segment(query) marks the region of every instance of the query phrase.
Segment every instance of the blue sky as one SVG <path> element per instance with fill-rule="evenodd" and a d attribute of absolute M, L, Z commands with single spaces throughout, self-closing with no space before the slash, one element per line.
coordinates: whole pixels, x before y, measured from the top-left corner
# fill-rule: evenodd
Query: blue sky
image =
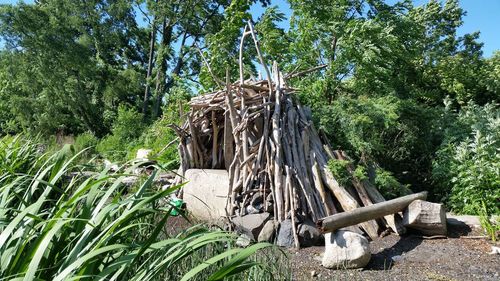
<path fill-rule="evenodd" d="M 459 35 L 480 31 L 480 41 L 484 43 L 484 57 L 490 57 L 495 50 L 500 50 L 500 0 L 459 0 L 461 6 L 467 13 L 464 19 L 464 24 L 459 30 Z M 291 11 L 286 0 L 271 0 L 272 5 L 277 5 L 286 16 L 291 16 Z M 255 17 L 258 17 L 264 10 L 256 4 L 252 8 Z M 10 4 L 18 2 L 17 0 L 0 0 L 0 4 Z M 426 0 L 414 0 L 415 5 L 420 5 L 426 3 Z M 288 22 L 284 22 L 280 25 L 285 28 L 288 26 Z M 25 0 L 24 2 L 29 3 L 34 2 L 31 0 Z M 386 0 L 391 3 L 397 0 Z"/>
<path fill-rule="evenodd" d="M 485 57 L 490 57 L 495 50 L 500 50 L 500 0 L 459 0 L 460 5 L 467 13 L 463 20 L 464 24 L 459 28 L 458 33 L 459 36 L 467 33 L 471 33 L 476 31 L 480 31 L 480 41 L 484 43 L 483 51 Z M 279 7 L 282 12 L 288 17 L 292 14 L 289 5 L 286 0 L 272 0 L 271 5 L 275 5 Z M 256 4 L 252 8 L 259 14 L 263 13 L 263 9 Z M 413 0 L 415 5 L 421 5 L 427 3 L 427 0 Z M 395 0 L 386 0 L 386 2 L 391 3 L 398 2 Z M 281 26 L 286 28 L 289 23 L 282 23 Z"/>

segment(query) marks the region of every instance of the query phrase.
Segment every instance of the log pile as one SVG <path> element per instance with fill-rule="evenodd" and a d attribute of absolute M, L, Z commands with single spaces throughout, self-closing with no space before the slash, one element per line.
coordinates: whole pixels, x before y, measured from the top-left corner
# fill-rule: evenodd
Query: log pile
<path fill-rule="evenodd" d="M 309 219 L 315 222 L 327 216 L 384 201 L 382 195 L 367 181 L 353 180 L 352 187 L 344 187 L 337 181 L 328 168 L 329 159 L 347 159 L 346 153 L 332 150 L 327 141 L 321 138 L 314 126 L 310 110 L 300 104 L 294 95 L 296 90 L 288 86 L 287 80 L 304 72 L 287 75 L 281 73 L 276 62 L 268 69 L 260 54 L 259 45 L 252 27 L 249 22 L 242 39 L 242 44 L 245 36 L 252 35 L 259 57 L 268 79 L 262 80 L 244 79 L 240 48 L 240 79 L 232 83 L 228 74 L 221 90 L 194 97 L 189 104 L 191 109 L 183 126 L 173 126 L 180 139 L 178 147 L 181 163 L 178 173 L 182 176 L 186 170 L 191 168 L 214 169 L 226 169 L 229 175 L 228 198 L 226 208 L 228 218 L 247 214 L 247 207 L 256 194 L 262 197 L 277 223 L 290 218 L 294 227 L 298 221 Z M 358 226 L 372 238 L 376 237 L 387 225 L 398 233 L 401 229 L 393 214 L 380 219 L 361 222 Z M 222 83 L 221 79 L 213 78 Z"/>

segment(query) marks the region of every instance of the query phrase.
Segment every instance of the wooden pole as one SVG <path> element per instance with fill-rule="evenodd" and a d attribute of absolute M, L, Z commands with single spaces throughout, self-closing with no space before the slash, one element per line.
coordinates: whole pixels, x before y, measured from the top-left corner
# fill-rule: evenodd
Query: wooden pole
<path fill-rule="evenodd" d="M 425 200 L 427 196 L 427 192 L 426 191 L 409 195 L 383 202 L 374 204 L 369 206 L 363 207 L 340 213 L 321 219 L 317 222 L 318 227 L 324 232 L 332 232 L 338 229 L 378 218 L 401 211 L 416 199 Z"/>

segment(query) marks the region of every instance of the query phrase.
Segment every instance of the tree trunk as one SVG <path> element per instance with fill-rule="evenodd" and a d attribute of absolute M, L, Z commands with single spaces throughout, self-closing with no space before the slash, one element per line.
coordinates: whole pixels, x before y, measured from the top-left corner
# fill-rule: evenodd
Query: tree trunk
<path fill-rule="evenodd" d="M 150 81 L 152 73 L 153 65 L 153 61 L 155 49 L 156 35 L 156 18 L 153 18 L 152 27 L 152 29 L 150 35 L 149 53 L 148 64 L 146 79 L 146 86 L 143 101 L 143 105 L 142 112 L 144 117 L 146 117 L 149 100 L 151 95 L 150 86 Z"/>
<path fill-rule="evenodd" d="M 160 65 L 157 72 L 156 79 L 156 85 L 155 89 L 156 99 L 154 105 L 154 109 L 153 116 L 157 118 L 159 111 L 160 107 L 162 98 L 165 91 L 166 83 L 166 75 L 168 64 L 169 56 L 166 54 L 161 54 L 159 51 L 159 57 L 158 57 Z M 160 49 L 163 52 L 165 52 L 171 43 L 173 28 L 169 20 L 165 17 L 163 21 L 163 25 L 162 32 L 163 34 Z"/>

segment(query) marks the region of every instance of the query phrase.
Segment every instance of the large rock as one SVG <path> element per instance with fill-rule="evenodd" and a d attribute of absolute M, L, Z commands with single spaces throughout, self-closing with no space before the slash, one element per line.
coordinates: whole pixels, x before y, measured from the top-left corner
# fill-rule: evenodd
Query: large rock
<path fill-rule="evenodd" d="M 277 239 L 277 243 L 275 243 L 279 246 L 286 247 L 294 247 L 294 240 L 292 222 L 290 219 L 286 219 L 280 223 Z"/>
<path fill-rule="evenodd" d="M 257 240 L 259 242 L 272 242 L 276 231 L 277 225 L 273 220 L 268 220 L 260 232 Z"/>
<path fill-rule="evenodd" d="M 423 234 L 428 235 L 446 235 L 447 233 L 446 213 L 442 204 L 434 203 L 429 202 L 421 200 L 415 200 L 408 206 L 404 213 L 403 222 L 406 227 L 412 228 L 417 230 Z"/>
<path fill-rule="evenodd" d="M 226 216 L 225 206 L 226 206 L 229 183 L 228 174 L 226 170 L 194 169 L 188 169 L 185 173 L 185 180 L 187 183 L 182 187 L 183 191 L 183 199 L 186 204 L 186 208 L 189 213 L 197 219 L 213 222 L 220 222 L 221 219 Z"/>
<path fill-rule="evenodd" d="M 253 240 L 257 240 L 258 236 L 264 225 L 272 216 L 268 213 L 261 213 L 259 214 L 252 214 L 240 217 L 236 217 L 232 219 L 232 223 L 233 222 L 237 231 L 252 237 Z"/>
<path fill-rule="evenodd" d="M 299 238 L 300 244 L 302 246 L 308 247 L 310 246 L 319 245 L 323 242 L 322 238 L 323 238 L 321 233 L 314 223 L 310 220 L 305 220 L 303 223 L 299 224 L 297 230 Z"/>
<path fill-rule="evenodd" d="M 363 236 L 353 232 L 340 230 L 334 233 L 329 233 L 325 234 L 325 251 L 322 262 L 322 265 L 327 268 L 336 269 L 361 268 L 367 265 L 371 257 L 368 240 Z"/>

